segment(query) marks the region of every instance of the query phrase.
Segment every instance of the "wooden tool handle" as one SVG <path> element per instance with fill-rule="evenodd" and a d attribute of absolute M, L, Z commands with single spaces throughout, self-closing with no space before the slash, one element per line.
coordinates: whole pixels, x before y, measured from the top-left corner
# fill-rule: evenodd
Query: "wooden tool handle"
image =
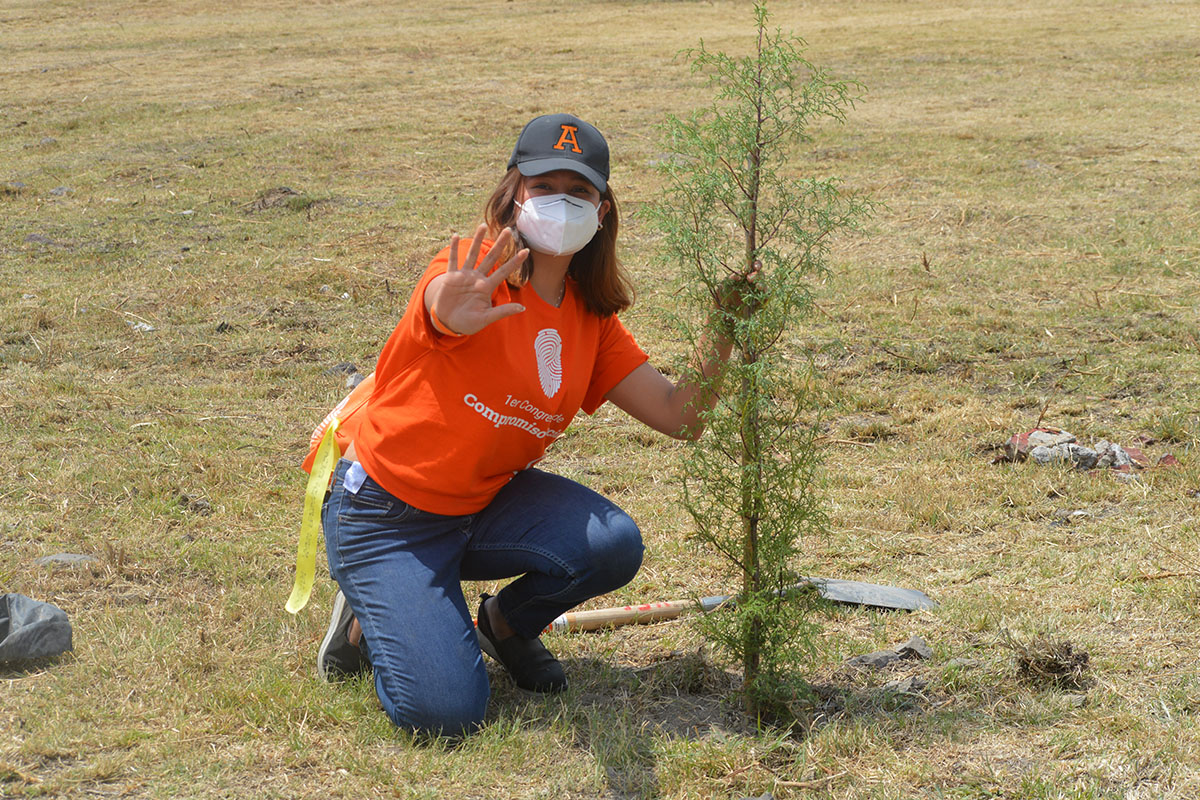
<path fill-rule="evenodd" d="M 672 600 L 646 604 L 567 613 L 559 616 L 546 628 L 545 632 L 555 631 L 566 632 L 587 631 L 632 624 L 640 624 L 676 618 L 685 611 L 695 609 L 708 613 L 735 600 L 729 596 L 711 596 L 693 600 Z"/>
<path fill-rule="evenodd" d="M 691 600 L 672 600 L 640 605 L 610 608 L 566 613 L 557 618 L 547 629 L 558 631 L 586 631 L 631 624 L 649 623 L 678 617 L 686 610 L 696 607 L 698 602 Z"/>

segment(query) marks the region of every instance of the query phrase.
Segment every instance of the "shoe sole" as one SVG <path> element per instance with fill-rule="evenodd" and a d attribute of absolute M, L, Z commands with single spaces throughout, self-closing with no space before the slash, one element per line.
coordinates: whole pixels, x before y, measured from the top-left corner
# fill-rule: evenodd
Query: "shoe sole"
<path fill-rule="evenodd" d="M 481 650 L 498 663 L 501 663 L 495 647 L 490 637 L 483 631 L 483 627 L 486 622 L 484 606 L 491 595 L 484 593 L 480 605 L 475 624 L 475 631 Z"/>
<path fill-rule="evenodd" d="M 335 598 L 327 631 L 318 651 L 316 663 L 316 671 L 319 679 L 328 683 L 332 682 L 325 665 L 327 652 L 335 632 L 340 626 L 342 618 L 348 611 L 347 604 L 344 594 L 339 590 Z"/>
<path fill-rule="evenodd" d="M 491 641 L 476 624 L 476 633 L 479 644 L 482 651 L 498 663 L 501 663 L 498 654 Z"/>

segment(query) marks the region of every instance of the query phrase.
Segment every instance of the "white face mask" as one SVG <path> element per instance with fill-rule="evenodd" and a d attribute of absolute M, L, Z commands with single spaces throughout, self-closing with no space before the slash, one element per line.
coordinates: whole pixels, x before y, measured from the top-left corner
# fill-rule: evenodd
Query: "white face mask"
<path fill-rule="evenodd" d="M 523 204 L 518 202 L 519 212 L 516 227 L 532 250 L 549 255 L 563 255 L 578 252 L 592 239 L 599 227 L 598 209 L 585 199 L 562 194 L 554 194 L 530 198 Z"/>

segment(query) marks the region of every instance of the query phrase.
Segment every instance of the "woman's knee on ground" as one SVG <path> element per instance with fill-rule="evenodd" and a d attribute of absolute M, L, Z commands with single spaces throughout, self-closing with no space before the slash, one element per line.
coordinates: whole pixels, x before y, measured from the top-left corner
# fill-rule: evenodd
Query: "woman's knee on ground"
<path fill-rule="evenodd" d="M 592 578 L 594 584 L 603 587 L 600 593 L 611 591 L 627 584 L 635 577 L 643 559 L 644 547 L 640 530 L 632 518 L 620 511 L 613 511 L 602 520 L 596 520 L 589 533 L 589 538 Z"/>
<path fill-rule="evenodd" d="M 480 676 L 472 673 L 439 681 L 437 686 L 416 686 L 397 699 L 387 686 L 387 680 L 377 675 L 376 690 L 385 711 L 396 727 L 424 735 L 445 736 L 453 737 L 468 734 L 480 727 L 484 719 L 489 698 L 490 690 L 485 672 Z"/>
<path fill-rule="evenodd" d="M 466 703 L 454 708 L 422 708 L 415 712 L 394 707 L 389 717 L 395 726 L 419 735 L 457 737 L 468 735 L 479 729 L 483 724 L 487 703 L 486 698 L 482 703 L 474 704 L 468 707 Z"/>

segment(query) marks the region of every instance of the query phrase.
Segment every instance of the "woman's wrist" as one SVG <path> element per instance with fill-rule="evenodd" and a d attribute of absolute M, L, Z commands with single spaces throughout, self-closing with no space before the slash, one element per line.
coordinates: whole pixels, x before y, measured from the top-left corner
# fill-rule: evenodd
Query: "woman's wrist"
<path fill-rule="evenodd" d="M 438 318 L 433 306 L 428 309 L 431 322 L 435 330 L 439 333 L 446 336 L 458 338 L 467 335 L 462 333 L 455 331 Z"/>

